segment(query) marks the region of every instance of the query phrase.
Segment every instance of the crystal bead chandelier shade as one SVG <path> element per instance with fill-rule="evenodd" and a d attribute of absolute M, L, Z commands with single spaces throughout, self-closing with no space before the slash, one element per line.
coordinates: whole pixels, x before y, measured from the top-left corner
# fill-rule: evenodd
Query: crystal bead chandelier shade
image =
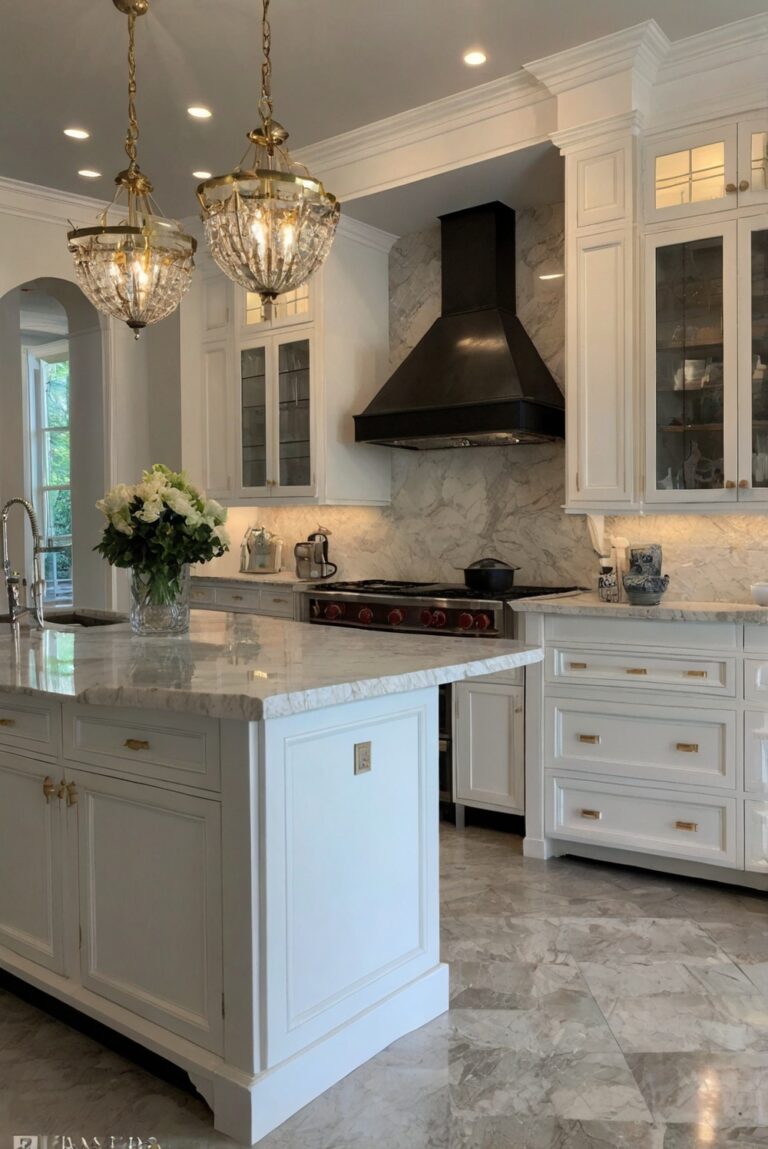
<path fill-rule="evenodd" d="M 283 146 L 289 134 L 272 116 L 269 0 L 263 0 L 262 29 L 263 53 L 260 127 L 248 134 L 251 145 L 233 172 L 204 181 L 197 189 L 206 235 L 213 259 L 231 280 L 250 291 L 259 293 L 265 303 L 300 286 L 321 266 L 330 251 L 340 213 L 339 203 L 303 166 L 292 160 Z"/>
<path fill-rule="evenodd" d="M 180 224 L 163 216 L 152 198 L 152 185 L 138 167 L 136 147 L 139 132 L 135 104 L 136 87 L 135 66 L 135 20 L 148 8 L 148 0 L 113 0 L 115 6 L 128 15 L 129 45 L 128 59 L 129 91 L 129 122 L 125 145 L 130 165 L 115 178 L 118 189 L 112 205 L 102 213 L 96 227 L 71 230 L 68 234 L 69 249 L 73 256 L 77 283 L 97 310 L 127 324 L 137 338 L 144 327 L 164 319 L 176 309 L 189 286 L 194 265 L 195 240 L 184 233 Z M 116 224 L 108 224 L 109 211 L 117 207 L 122 197 L 126 200 L 124 218 Z"/>

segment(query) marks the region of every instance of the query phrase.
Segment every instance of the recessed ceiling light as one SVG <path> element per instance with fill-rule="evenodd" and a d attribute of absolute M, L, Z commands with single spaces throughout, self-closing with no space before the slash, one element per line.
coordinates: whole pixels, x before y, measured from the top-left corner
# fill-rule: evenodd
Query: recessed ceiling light
<path fill-rule="evenodd" d="M 84 129 L 78 128 L 67 128 L 63 130 L 63 134 L 68 137 L 78 140 L 85 140 L 90 138 L 90 133 Z"/>
<path fill-rule="evenodd" d="M 212 114 L 211 110 L 204 106 L 191 106 L 186 109 L 188 113 L 192 118 L 199 119 L 207 119 L 211 118 Z"/>
<path fill-rule="evenodd" d="M 89 179 L 96 179 L 101 178 L 101 172 L 91 169 L 78 169 L 78 175 L 84 178 Z"/>
<path fill-rule="evenodd" d="M 564 278 L 564 272 L 555 273 L 543 274 L 539 276 L 539 279 L 545 281 L 556 280 Z"/>
<path fill-rule="evenodd" d="M 200 180 L 209 180 L 212 176 L 212 172 L 202 170 L 192 171 L 192 176 Z"/>
<path fill-rule="evenodd" d="M 482 50 L 476 49 L 465 52 L 463 57 L 464 63 L 472 67 L 483 65 L 487 60 L 487 56 Z"/>

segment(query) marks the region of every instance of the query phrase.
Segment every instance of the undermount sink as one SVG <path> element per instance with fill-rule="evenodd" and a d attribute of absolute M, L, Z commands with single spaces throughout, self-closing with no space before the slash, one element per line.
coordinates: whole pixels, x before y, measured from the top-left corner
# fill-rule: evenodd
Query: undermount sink
<path fill-rule="evenodd" d="M 127 616 L 103 611 L 93 611 L 86 608 L 64 610 L 53 608 L 45 613 L 45 624 L 69 626 L 97 627 L 117 625 L 127 621 Z M 32 615 L 25 615 L 20 621 L 22 625 L 27 626 L 33 625 L 34 621 Z M 10 616 L 3 613 L 0 617 L 0 624 L 10 622 Z"/>

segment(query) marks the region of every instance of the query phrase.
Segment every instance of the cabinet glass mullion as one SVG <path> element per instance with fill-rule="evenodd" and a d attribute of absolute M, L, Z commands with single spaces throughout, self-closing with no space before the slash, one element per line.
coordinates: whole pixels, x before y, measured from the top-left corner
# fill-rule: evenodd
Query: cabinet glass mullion
<path fill-rule="evenodd" d="M 723 489 L 725 441 L 724 319 L 723 298 L 724 272 L 724 247 L 722 235 L 658 247 L 656 254 L 656 429 L 656 490 L 699 490 Z"/>
<path fill-rule="evenodd" d="M 750 265 L 751 269 L 751 360 L 750 364 L 752 405 L 751 462 L 752 487 L 768 488 L 768 229 L 754 230 L 751 235 Z"/>
<path fill-rule="evenodd" d="M 277 358 L 278 435 L 278 483 L 280 487 L 305 487 L 311 485 L 311 400 L 310 377 L 310 340 L 306 338 L 279 344 Z"/>

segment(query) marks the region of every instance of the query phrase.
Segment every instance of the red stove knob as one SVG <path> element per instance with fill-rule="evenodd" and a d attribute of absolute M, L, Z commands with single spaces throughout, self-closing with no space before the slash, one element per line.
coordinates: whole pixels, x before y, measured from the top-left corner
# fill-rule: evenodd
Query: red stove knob
<path fill-rule="evenodd" d="M 387 617 L 388 623 L 392 626 L 398 626 L 405 620 L 405 612 L 401 609 L 397 608 L 390 611 Z"/>
<path fill-rule="evenodd" d="M 438 610 L 434 612 L 432 620 L 432 625 L 437 628 L 441 628 L 446 625 L 447 617 L 445 612 L 441 610 Z"/>
<path fill-rule="evenodd" d="M 420 616 L 422 624 L 426 627 L 432 626 L 433 620 L 433 612 L 428 609 L 423 609 Z"/>
<path fill-rule="evenodd" d="M 491 619 L 487 614 L 481 613 L 476 616 L 474 620 L 474 628 L 481 631 L 488 629 L 491 625 Z"/>
<path fill-rule="evenodd" d="M 372 609 L 368 607 L 363 607 L 358 614 L 358 620 L 362 623 L 367 625 L 371 623 L 373 619 L 373 613 Z"/>
<path fill-rule="evenodd" d="M 474 621 L 473 614 L 466 612 L 462 612 L 458 618 L 458 625 L 461 630 L 468 630 L 472 628 Z"/>
<path fill-rule="evenodd" d="M 340 617 L 344 613 L 344 609 L 342 605 L 334 603 L 331 603 L 325 607 L 324 615 L 330 620 L 334 620 Z"/>

